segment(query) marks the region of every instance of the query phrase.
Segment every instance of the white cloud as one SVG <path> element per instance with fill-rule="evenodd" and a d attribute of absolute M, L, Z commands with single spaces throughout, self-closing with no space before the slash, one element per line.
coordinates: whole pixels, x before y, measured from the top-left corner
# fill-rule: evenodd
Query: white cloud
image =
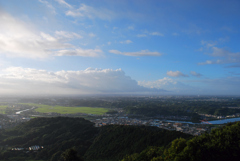
<path fill-rule="evenodd" d="M 97 69 L 87 68 L 86 70 L 74 71 L 63 71 L 51 72 L 44 70 L 40 70 L 28 68 L 16 67 L 10 67 L 0 72 L 0 87 L 1 89 L 0 94 L 38 94 L 86 94 L 109 93 L 128 93 L 151 92 L 156 91 L 160 92 L 161 90 L 148 89 L 138 85 L 136 81 L 125 75 L 124 71 L 120 69 L 115 70 L 109 69 Z"/>
<path fill-rule="evenodd" d="M 159 32 L 150 32 L 146 30 L 146 32 L 145 30 L 143 34 L 138 34 L 137 37 L 147 37 L 148 35 L 153 36 L 162 36 L 162 37 L 165 35 Z"/>
<path fill-rule="evenodd" d="M 232 53 L 224 49 L 216 47 L 212 47 L 213 53 L 212 52 L 211 56 L 220 57 L 240 57 L 240 53 Z"/>
<path fill-rule="evenodd" d="M 72 8 L 72 6 L 63 0 L 54 0 L 56 1 L 60 4 L 68 8 Z"/>
<path fill-rule="evenodd" d="M 7 14 L 3 12 L 0 12 L 0 23 L 1 21 L 0 30 L 0 54 L 5 54 L 9 56 L 28 57 L 45 57 L 49 55 L 50 51 L 50 50 L 59 48 L 70 47 L 70 46 L 71 45 L 58 42 L 55 38 L 49 35 L 42 32 L 38 33 L 31 31 L 24 22 L 18 20 Z"/>
<path fill-rule="evenodd" d="M 222 43 L 229 40 L 229 38 L 227 37 L 224 38 L 219 38 L 218 40 L 214 41 L 201 41 L 201 44 L 204 45 L 204 48 L 201 48 L 201 51 L 206 50 L 207 52 L 211 51 L 212 52 L 207 55 L 214 57 L 218 57 L 218 59 L 212 60 L 206 60 L 205 62 L 201 62 L 197 64 L 199 65 L 216 64 L 225 64 L 238 63 L 234 65 L 231 66 L 238 66 L 240 63 L 240 52 L 234 52 L 236 53 L 230 52 L 230 51 L 223 48 L 216 47 L 217 44 Z"/>
<path fill-rule="evenodd" d="M 190 74 L 197 77 L 201 77 L 203 75 L 194 71 L 191 71 Z"/>
<path fill-rule="evenodd" d="M 93 52 L 96 51 L 95 55 L 100 50 L 92 49 L 84 50 L 86 51 L 90 51 L 89 55 L 85 52 L 84 54 L 78 54 L 84 52 L 83 49 L 77 47 L 67 42 L 73 39 L 78 39 L 83 37 L 76 33 L 72 32 L 60 31 L 56 31 L 54 36 L 47 33 L 39 31 L 34 30 L 30 28 L 31 24 L 27 24 L 19 20 L 4 12 L 0 12 L 0 23 L 1 21 L 0 30 L 0 54 L 2 54 L 11 57 L 15 57 L 38 58 L 45 58 L 50 56 L 58 55 L 65 55 L 62 53 L 68 53 L 67 55 L 71 55 L 70 53 L 76 52 L 72 55 L 84 56 L 93 56 Z"/>
<path fill-rule="evenodd" d="M 36 95 L 45 94 L 43 95 L 52 94 L 113 94 L 122 93 L 127 94 L 151 93 L 169 91 L 160 94 L 217 94 L 221 93 L 228 94 L 239 94 L 240 86 L 239 88 L 240 78 L 238 77 L 231 77 L 215 79 L 209 79 L 194 81 L 186 81 L 184 82 L 201 84 L 201 89 L 190 86 L 183 83 L 167 77 L 154 81 L 136 81 L 125 75 L 124 71 L 120 69 L 115 70 L 111 69 L 99 69 L 87 68 L 86 70 L 72 71 L 61 71 L 53 72 L 29 68 L 15 67 L 10 67 L 0 71 L 0 87 L 1 89 L 0 94 L 26 94 Z"/>
<path fill-rule="evenodd" d="M 155 81 L 138 81 L 138 84 L 144 87 L 151 88 L 155 88 L 160 89 L 164 88 L 168 85 L 172 85 L 175 84 L 173 85 L 177 84 L 177 82 L 170 78 L 166 77 L 162 78 L 164 79 L 160 79 Z"/>
<path fill-rule="evenodd" d="M 91 57 L 96 57 L 100 56 L 100 55 L 102 52 L 102 50 L 98 49 L 86 49 L 76 48 L 78 49 L 66 50 L 60 50 L 56 52 L 56 56 L 76 56 Z"/>
<path fill-rule="evenodd" d="M 181 73 L 183 72 L 177 71 L 168 71 L 167 74 L 168 76 L 175 77 L 188 77 L 188 75 Z"/>
<path fill-rule="evenodd" d="M 119 42 L 123 44 L 129 44 L 133 42 L 130 40 L 126 40 L 124 41 Z"/>
<path fill-rule="evenodd" d="M 213 61 L 209 60 L 204 61 L 206 62 L 202 62 L 198 63 L 198 65 L 202 65 L 215 64 L 221 64 L 225 63 L 221 60 L 215 60 Z"/>
<path fill-rule="evenodd" d="M 45 0 L 40 0 L 38 1 L 44 4 L 50 9 L 53 14 L 56 14 L 55 8 L 48 2 Z"/>
<path fill-rule="evenodd" d="M 159 79 L 155 81 L 139 81 L 138 84 L 144 87 L 148 88 L 159 89 L 165 90 L 168 92 L 164 94 L 196 94 L 196 88 L 185 84 L 178 81 L 171 79 L 173 78 L 164 77 L 163 79 Z"/>
<path fill-rule="evenodd" d="M 151 34 L 149 35 L 158 36 L 164 36 L 164 34 L 157 32 L 153 32 L 148 34 Z"/>
<path fill-rule="evenodd" d="M 187 80 L 178 81 L 174 80 L 171 78 L 165 77 L 161 79 L 154 81 L 139 81 L 138 84 L 142 86 L 147 88 L 151 88 L 162 89 L 168 91 L 168 92 L 164 94 L 188 94 L 201 95 L 212 94 L 217 95 L 221 94 L 226 95 L 239 95 L 240 88 L 239 83 L 240 85 L 240 78 L 236 76 L 237 77 L 230 77 L 222 78 L 198 80 L 191 80 L 185 81 Z M 184 83 L 188 82 L 187 83 L 187 84 Z"/>
<path fill-rule="evenodd" d="M 82 38 L 82 36 L 78 34 L 73 32 L 61 31 L 55 31 L 56 37 L 60 39 L 66 39 L 64 38 L 72 39 L 77 38 L 78 39 Z"/>
<path fill-rule="evenodd" d="M 206 41 L 202 40 L 201 43 L 201 44 L 206 46 L 208 48 L 215 46 L 218 42 L 217 41 L 211 42 L 213 41 Z"/>
<path fill-rule="evenodd" d="M 9 79 L 22 80 L 37 81 L 49 83 L 55 83 L 59 82 L 63 83 L 65 82 L 66 84 L 66 80 L 62 77 L 60 77 L 55 74 L 51 72 L 47 72 L 46 70 L 38 70 L 30 68 L 14 67 L 11 67 L 4 69 L 0 75 L 0 78 L 5 78 Z"/>
<path fill-rule="evenodd" d="M 109 50 L 110 53 L 123 55 L 130 56 L 161 56 L 162 54 L 158 52 L 151 52 L 148 50 L 142 50 L 138 52 L 121 52 L 117 50 Z"/>
<path fill-rule="evenodd" d="M 219 57 L 223 59 L 211 60 L 206 60 L 205 62 L 201 62 L 197 64 L 199 65 L 214 64 L 223 64 L 236 63 L 240 63 L 240 52 L 233 53 L 229 51 L 222 48 L 214 47 L 214 46 L 210 49 L 212 49 L 212 53 L 210 54 L 209 55 L 213 57 Z"/>
<path fill-rule="evenodd" d="M 86 17 L 92 19 L 97 18 L 105 20 L 111 20 L 114 15 L 116 15 L 111 11 L 106 9 L 100 8 L 102 9 L 96 8 L 94 8 L 90 6 L 84 5 L 86 4 L 81 4 L 81 6 L 77 9 L 71 9 L 66 12 L 67 17 L 68 16 L 77 17 Z"/>

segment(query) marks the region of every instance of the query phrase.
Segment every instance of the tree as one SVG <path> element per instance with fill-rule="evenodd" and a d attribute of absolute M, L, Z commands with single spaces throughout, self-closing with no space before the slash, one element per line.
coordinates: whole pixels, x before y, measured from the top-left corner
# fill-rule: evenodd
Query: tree
<path fill-rule="evenodd" d="M 186 143 L 187 141 L 186 140 L 182 138 L 177 138 L 179 139 L 174 139 L 176 140 L 172 141 L 171 147 L 168 149 L 164 151 L 165 159 L 166 160 L 174 160 L 175 157 L 185 148 L 187 144 Z"/>
<path fill-rule="evenodd" d="M 77 151 L 71 148 L 72 149 L 67 149 L 66 151 L 62 153 L 61 157 L 63 160 L 64 161 L 83 161 L 83 159 L 79 158 L 77 155 Z"/>
<path fill-rule="evenodd" d="M 62 153 L 63 152 L 59 151 L 54 154 L 52 156 L 50 161 L 61 161 L 59 160 L 60 158 Z"/>

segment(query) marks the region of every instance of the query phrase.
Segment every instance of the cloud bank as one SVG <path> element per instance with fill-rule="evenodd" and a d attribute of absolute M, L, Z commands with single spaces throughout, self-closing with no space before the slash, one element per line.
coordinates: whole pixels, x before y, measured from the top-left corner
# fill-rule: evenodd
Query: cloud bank
<path fill-rule="evenodd" d="M 165 77 L 163 79 L 159 79 L 155 81 L 139 81 L 138 84 L 142 86 L 147 88 L 160 89 L 164 89 L 168 91 L 164 94 L 180 94 L 178 93 L 185 94 L 194 94 L 192 93 L 196 92 L 196 88 L 188 85 L 186 85 L 183 83 L 175 80 L 171 78 Z"/>
<path fill-rule="evenodd" d="M 74 71 L 64 71 L 51 72 L 44 70 L 40 70 L 29 68 L 15 67 L 11 67 L 5 69 L 1 71 L 0 76 L 0 86 L 1 90 L 0 94 L 22 94 L 20 93 L 29 94 L 117 94 L 142 93 L 161 92 L 164 90 L 156 89 L 152 89 L 141 86 L 134 80 L 130 77 L 125 75 L 124 71 L 120 69 L 115 70 L 109 69 L 97 69 L 87 68 L 86 70 Z"/>

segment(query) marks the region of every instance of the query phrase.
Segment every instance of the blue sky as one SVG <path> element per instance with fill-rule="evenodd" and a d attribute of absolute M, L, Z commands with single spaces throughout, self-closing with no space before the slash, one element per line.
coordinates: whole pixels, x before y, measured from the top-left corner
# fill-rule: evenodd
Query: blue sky
<path fill-rule="evenodd" d="M 240 49 L 239 45 L 240 39 L 240 0 L 198 0 L 194 1 L 188 0 L 171 0 L 165 1 L 147 0 L 78 0 L 20 0 L 0 0 L 0 94 L 112 94 L 161 94 L 166 95 L 170 94 L 209 95 L 240 95 Z"/>

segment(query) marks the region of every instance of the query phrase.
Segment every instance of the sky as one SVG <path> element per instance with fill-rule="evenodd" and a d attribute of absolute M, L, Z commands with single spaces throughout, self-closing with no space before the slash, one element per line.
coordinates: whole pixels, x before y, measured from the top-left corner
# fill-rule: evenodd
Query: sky
<path fill-rule="evenodd" d="M 91 94 L 143 94 L 172 95 L 240 95 L 240 0 L 234 0 L 146 0 L 45 0 L 0 0 L 0 94 L 46 95 Z"/>

